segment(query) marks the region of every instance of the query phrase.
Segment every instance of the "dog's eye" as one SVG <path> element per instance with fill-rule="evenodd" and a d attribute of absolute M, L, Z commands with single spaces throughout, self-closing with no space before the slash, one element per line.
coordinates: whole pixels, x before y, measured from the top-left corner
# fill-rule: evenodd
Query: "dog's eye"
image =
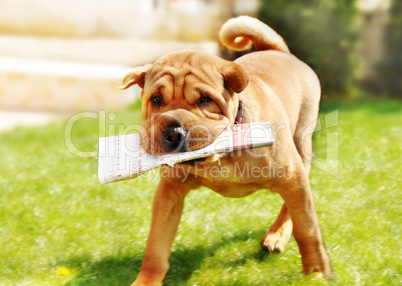
<path fill-rule="evenodd" d="M 197 104 L 199 105 L 203 105 L 210 102 L 211 101 L 210 97 L 206 96 L 202 96 L 198 101 Z"/>
<path fill-rule="evenodd" d="M 163 97 L 159 94 L 155 95 L 151 97 L 151 101 L 153 105 L 158 106 L 162 105 L 163 101 Z"/>

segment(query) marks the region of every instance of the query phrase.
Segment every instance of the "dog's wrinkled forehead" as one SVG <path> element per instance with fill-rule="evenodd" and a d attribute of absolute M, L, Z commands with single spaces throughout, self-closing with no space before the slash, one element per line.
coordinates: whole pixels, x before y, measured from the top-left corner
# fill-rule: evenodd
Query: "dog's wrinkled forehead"
<path fill-rule="evenodd" d="M 181 51 L 179 52 L 172 52 L 166 55 L 155 62 L 149 73 L 147 73 L 145 81 L 145 88 L 148 88 L 158 83 L 158 81 L 165 77 L 176 87 L 185 83 L 185 79 L 188 75 L 194 77 L 201 82 L 207 83 L 208 84 L 215 88 L 223 84 L 223 77 L 218 68 L 220 59 L 217 57 L 198 51 Z"/>
<path fill-rule="evenodd" d="M 121 89 L 125 89 L 137 83 L 143 89 L 142 96 L 143 103 L 147 102 L 152 98 L 165 104 L 171 101 L 173 98 L 186 100 L 190 104 L 195 104 L 202 96 L 214 99 L 214 97 L 221 95 L 225 91 L 231 95 L 238 93 L 244 90 L 248 84 L 249 80 L 248 74 L 243 69 L 240 65 L 200 51 L 186 51 L 172 52 L 159 59 L 153 64 L 148 64 L 141 66 L 135 68 L 123 78 Z"/>

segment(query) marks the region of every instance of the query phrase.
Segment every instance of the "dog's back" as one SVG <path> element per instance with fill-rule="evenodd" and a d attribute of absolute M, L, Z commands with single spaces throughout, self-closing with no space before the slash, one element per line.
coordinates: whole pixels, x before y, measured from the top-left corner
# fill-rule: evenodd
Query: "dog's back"
<path fill-rule="evenodd" d="M 304 135 L 312 133 L 315 127 L 314 121 L 317 117 L 321 91 L 318 78 L 311 68 L 291 54 L 289 49 L 282 37 L 271 28 L 257 19 L 245 16 L 241 16 L 227 21 L 220 30 L 220 40 L 227 48 L 238 51 L 244 51 L 250 49 L 253 44 L 256 51 L 239 58 L 235 62 L 244 68 L 250 76 L 250 85 L 242 92 L 247 105 L 247 94 L 252 93 L 255 99 L 256 93 L 261 94 L 260 100 L 250 108 L 251 114 L 245 115 L 250 117 L 250 121 L 269 121 L 275 124 L 286 124 L 292 134 L 295 145 L 308 171 L 310 166 L 311 146 L 311 136 Z M 262 85 L 266 85 L 264 92 L 260 91 Z M 286 114 L 287 118 L 282 117 Z M 270 110 L 262 110 L 268 108 Z"/>

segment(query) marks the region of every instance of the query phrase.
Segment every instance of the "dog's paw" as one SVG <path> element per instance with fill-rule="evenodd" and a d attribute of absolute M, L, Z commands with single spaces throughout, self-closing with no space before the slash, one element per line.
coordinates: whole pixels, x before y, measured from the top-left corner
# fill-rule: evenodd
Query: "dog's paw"
<path fill-rule="evenodd" d="M 152 279 L 144 279 L 141 277 L 137 277 L 133 283 L 129 286 L 161 286 L 162 284 L 162 282 L 161 281 L 157 281 Z"/>
<path fill-rule="evenodd" d="M 137 279 L 129 286 L 159 286 L 163 284 L 157 282 L 153 283 L 154 282 L 147 282 L 141 281 Z"/>
<path fill-rule="evenodd" d="M 284 243 L 282 242 L 280 237 L 275 234 L 271 235 L 272 234 L 266 234 L 262 240 L 260 244 L 262 249 L 266 252 L 270 252 L 268 253 L 275 252 L 283 252 L 285 248 L 285 246 L 287 242 Z"/>
<path fill-rule="evenodd" d="M 283 225 L 281 228 L 274 230 L 271 228 L 264 236 L 260 244 L 262 249 L 267 252 L 271 253 L 272 252 L 283 252 L 289 240 L 292 233 L 292 227 L 287 225 Z"/>

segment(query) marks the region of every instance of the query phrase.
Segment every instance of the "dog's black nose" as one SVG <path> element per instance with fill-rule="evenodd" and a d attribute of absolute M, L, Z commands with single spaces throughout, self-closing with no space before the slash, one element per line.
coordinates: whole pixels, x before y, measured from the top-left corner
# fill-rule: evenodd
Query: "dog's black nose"
<path fill-rule="evenodd" d="M 163 133 L 163 139 L 169 150 L 169 152 L 178 152 L 182 150 L 186 139 L 186 132 L 183 128 L 179 127 L 168 127 Z"/>

